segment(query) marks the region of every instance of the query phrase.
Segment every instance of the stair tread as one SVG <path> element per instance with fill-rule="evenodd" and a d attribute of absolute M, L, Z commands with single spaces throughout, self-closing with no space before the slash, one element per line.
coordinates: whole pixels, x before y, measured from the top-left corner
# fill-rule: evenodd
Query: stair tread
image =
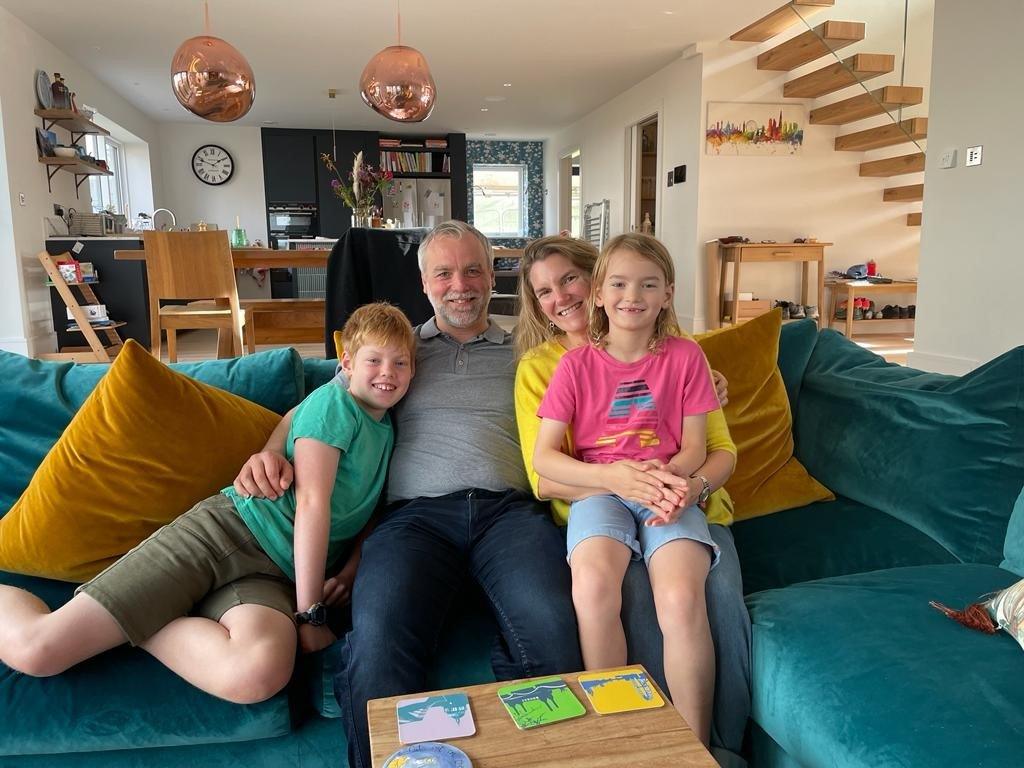
<path fill-rule="evenodd" d="M 810 12 L 833 6 L 835 0 L 794 0 L 794 2 L 785 4 L 744 28 L 730 37 L 732 41 L 751 42 L 763 42 L 771 38 L 800 21 L 800 16 L 794 10 L 793 6 L 800 7 L 799 14 L 805 17 Z"/>
<path fill-rule="evenodd" d="M 863 40 L 865 27 L 864 22 L 836 21 L 826 21 L 814 28 L 794 37 L 759 55 L 757 59 L 758 70 L 788 71 L 827 55 L 832 51 Z"/>
<path fill-rule="evenodd" d="M 903 121 L 899 124 L 892 123 L 861 131 L 835 137 L 835 146 L 836 151 L 861 151 L 896 145 L 902 143 L 925 138 L 927 134 L 927 118 L 912 118 Z"/>
<path fill-rule="evenodd" d="M 841 125 L 884 113 L 888 110 L 920 104 L 923 99 L 923 88 L 911 86 L 887 86 L 867 93 L 812 109 L 810 113 L 810 124 Z"/>
<path fill-rule="evenodd" d="M 883 202 L 907 202 L 923 200 L 924 187 L 923 183 L 889 188 L 885 189 L 883 193 Z"/>
<path fill-rule="evenodd" d="M 810 73 L 786 82 L 783 91 L 784 96 L 790 98 L 815 98 L 841 89 L 867 79 L 892 72 L 895 65 L 895 57 L 891 54 L 859 53 L 840 62 L 836 62 Z"/>
<path fill-rule="evenodd" d="M 908 213 L 907 215 L 906 222 L 907 226 L 921 226 L 922 218 L 922 212 L 915 212 L 913 213 Z"/>
<path fill-rule="evenodd" d="M 859 175 L 863 177 L 888 177 L 910 173 L 923 172 L 925 168 L 925 154 L 921 152 L 916 152 L 910 154 L 861 163 L 859 167 Z"/>

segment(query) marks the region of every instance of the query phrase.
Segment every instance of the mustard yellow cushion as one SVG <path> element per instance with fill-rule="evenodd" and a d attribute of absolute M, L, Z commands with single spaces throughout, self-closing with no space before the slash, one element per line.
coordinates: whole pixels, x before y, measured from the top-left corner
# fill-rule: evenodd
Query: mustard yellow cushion
<path fill-rule="evenodd" d="M 281 417 L 249 401 L 170 370 L 133 341 L 129 341 L 37 469 L 27 489 L 0 522 L 0 570 L 76 582 L 87 581 L 158 528 L 230 483 L 243 462 L 261 448 Z"/>
<path fill-rule="evenodd" d="M 336 350 L 336 356 L 339 361 L 343 358 L 344 348 L 342 333 L 339 329 L 333 332 L 333 339 Z"/>
<path fill-rule="evenodd" d="M 830 491 L 813 478 L 793 455 L 792 416 L 783 380 L 777 364 L 782 312 L 774 311 L 738 325 L 696 336 L 712 368 L 723 373 L 729 382 L 729 402 L 724 410 L 730 433 L 737 447 L 737 466 L 726 487 L 735 505 L 735 520 L 748 519 L 834 497 Z"/>

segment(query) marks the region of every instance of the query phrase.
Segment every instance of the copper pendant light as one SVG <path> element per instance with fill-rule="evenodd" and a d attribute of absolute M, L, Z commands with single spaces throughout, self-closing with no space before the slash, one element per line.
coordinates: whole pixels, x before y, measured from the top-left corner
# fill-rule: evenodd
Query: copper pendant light
<path fill-rule="evenodd" d="M 188 39 L 179 46 L 172 60 L 172 89 L 178 101 L 191 112 L 204 119 L 217 122 L 229 122 L 239 119 L 249 111 L 255 99 L 255 81 L 251 66 L 238 50 L 222 39 L 209 35 L 209 16 L 207 3 L 204 2 L 205 34 Z"/>
<path fill-rule="evenodd" d="M 401 15 L 398 10 L 398 44 L 384 49 L 376 54 L 365 67 L 360 79 L 360 94 L 364 102 L 375 111 L 392 120 L 400 122 L 419 122 L 428 118 L 433 110 L 436 96 L 436 86 L 424 57 L 418 50 L 401 44 Z"/>

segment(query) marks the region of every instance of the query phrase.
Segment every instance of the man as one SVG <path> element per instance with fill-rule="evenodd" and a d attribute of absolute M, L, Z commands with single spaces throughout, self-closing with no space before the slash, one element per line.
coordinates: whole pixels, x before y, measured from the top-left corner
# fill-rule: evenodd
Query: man
<path fill-rule="evenodd" d="M 494 671 L 499 678 L 525 677 L 578 670 L 582 667 L 563 540 L 546 507 L 533 499 L 521 460 L 513 403 L 514 364 L 511 336 L 488 320 L 488 303 L 494 282 L 491 244 L 480 232 L 463 222 L 449 221 L 433 229 L 420 244 L 419 258 L 423 287 L 436 315 L 417 329 L 416 384 L 394 413 L 396 441 L 388 478 L 388 505 L 375 531 L 365 540 L 352 597 L 352 626 L 342 649 L 343 669 L 336 679 L 336 694 L 344 714 L 352 768 L 371 766 L 366 709 L 368 699 L 424 690 L 443 622 L 469 575 L 479 586 L 490 604 L 508 650 L 508 661 Z M 273 495 L 292 476 L 273 436 L 266 451 L 251 458 L 235 483 L 243 492 Z"/>

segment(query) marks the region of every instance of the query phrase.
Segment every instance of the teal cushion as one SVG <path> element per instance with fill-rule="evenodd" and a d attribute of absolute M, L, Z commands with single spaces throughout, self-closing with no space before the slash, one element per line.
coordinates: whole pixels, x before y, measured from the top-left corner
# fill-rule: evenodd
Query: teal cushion
<path fill-rule="evenodd" d="M 1024 488 L 1021 493 L 1018 497 L 1010 520 L 1004 545 L 1004 560 L 1001 564 L 1002 568 L 1013 571 L 1024 577 Z"/>
<path fill-rule="evenodd" d="M 751 593 L 816 579 L 902 566 L 958 562 L 955 557 L 935 541 L 915 528 L 883 512 L 839 495 L 835 501 L 817 503 L 733 524 L 732 530 L 742 569 L 744 592 Z"/>
<path fill-rule="evenodd" d="M 791 411 L 795 419 L 801 385 L 805 372 L 818 336 L 818 323 L 810 318 L 783 323 L 780 333 L 778 360 L 778 365 L 790 403 Z"/>
<path fill-rule="evenodd" d="M 924 373 L 889 363 L 831 330 L 820 333 L 803 379 L 795 422 L 796 455 L 812 475 L 835 492 L 885 512 L 925 532 L 965 562 L 1000 563 L 1010 513 L 1024 483 L 1024 346 L 1011 351 L 960 378 Z"/>
<path fill-rule="evenodd" d="M 309 358 L 303 358 L 302 362 L 304 378 L 305 394 L 308 394 L 320 386 L 330 381 L 335 377 L 338 363 L 337 359 Z"/>
<path fill-rule="evenodd" d="M 213 697 L 185 682 L 144 651 L 122 646 L 85 662 L 60 675 L 48 678 L 34 678 L 18 674 L 0 663 L 0 722 L 19 725 L 5 728 L 4 738 L 0 742 L 0 755 L 24 755 L 161 747 L 261 739 L 289 733 L 290 719 L 287 694 L 283 692 L 263 703 L 241 706 Z M 54 609 L 70 598 L 76 585 L 0 572 L 0 582 L 31 591 Z"/>
<path fill-rule="evenodd" d="M 109 366 L 98 364 L 89 365 L 40 361 L 0 351 L 0 468 L 0 516 L 6 512 L 27 486 L 35 470 Z M 173 364 L 172 368 L 203 382 L 237 394 L 278 413 L 284 413 L 301 401 L 305 392 L 302 364 L 297 352 L 291 349 L 277 349 L 233 359 Z"/>
<path fill-rule="evenodd" d="M 884 768 L 900 766 L 1019 766 L 1024 719 L 1024 686 L 1020 685 L 1022 658 L 1019 645 L 1005 632 L 990 636 L 963 628 L 929 606 L 930 599 L 960 607 L 1016 581 L 1018 577 L 994 566 L 957 564 L 924 566 L 837 577 L 758 593 L 746 598 L 752 621 L 752 718 L 798 765 L 827 765 L 836 768 Z"/>

